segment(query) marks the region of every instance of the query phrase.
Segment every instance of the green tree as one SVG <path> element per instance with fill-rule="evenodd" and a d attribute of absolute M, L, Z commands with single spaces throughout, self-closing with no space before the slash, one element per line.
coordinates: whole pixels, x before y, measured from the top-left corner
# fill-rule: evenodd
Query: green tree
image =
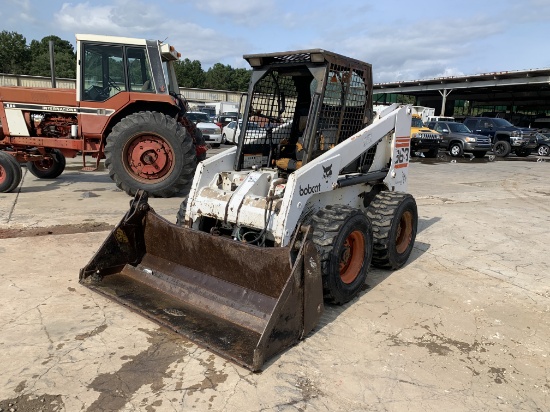
<path fill-rule="evenodd" d="M 220 63 L 215 63 L 212 67 L 208 69 L 205 75 L 205 88 L 224 90 L 231 90 L 232 74 L 233 70 L 230 65 L 224 65 Z"/>
<path fill-rule="evenodd" d="M 28 74 L 29 50 L 26 44 L 26 38 L 20 34 L 15 32 L 9 32 L 4 30 L 0 34 L 0 72 L 8 74 Z"/>
<path fill-rule="evenodd" d="M 411 104 L 414 105 L 415 103 L 415 97 L 411 95 L 404 95 L 398 94 L 397 97 L 397 103 L 407 104 Z"/>
<path fill-rule="evenodd" d="M 246 91 L 250 80 L 251 71 L 244 69 L 234 69 L 229 65 L 224 65 L 220 63 L 215 63 L 205 74 L 206 79 L 205 83 L 205 87 L 215 89 L 237 91 Z"/>
<path fill-rule="evenodd" d="M 76 55 L 71 43 L 56 36 L 53 35 L 44 37 L 41 41 L 32 40 L 29 48 L 31 55 L 31 60 L 28 74 L 40 76 L 51 76 L 49 46 L 50 39 L 54 42 L 55 74 L 57 77 L 68 78 L 76 78 Z"/>
<path fill-rule="evenodd" d="M 251 76 L 251 70 L 241 68 L 237 68 L 239 69 L 234 69 L 233 78 L 233 85 L 232 83 L 233 88 L 229 90 L 247 92 Z"/>
<path fill-rule="evenodd" d="M 202 68 L 200 61 L 196 60 L 191 61 L 191 60 L 187 58 L 181 61 L 176 62 L 175 67 L 176 74 L 179 87 L 204 88 L 205 80 L 205 74 Z"/>

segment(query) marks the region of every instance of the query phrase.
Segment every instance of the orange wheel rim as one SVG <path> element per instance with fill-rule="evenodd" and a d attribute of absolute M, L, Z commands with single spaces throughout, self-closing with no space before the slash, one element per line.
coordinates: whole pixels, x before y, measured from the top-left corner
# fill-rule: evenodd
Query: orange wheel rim
<path fill-rule="evenodd" d="M 126 144 L 123 155 L 124 168 L 137 180 L 143 183 L 154 184 L 163 180 L 169 177 L 175 166 L 175 154 L 170 144 L 160 137 L 155 135 L 144 134 L 136 137 Z"/>
<path fill-rule="evenodd" d="M 363 265 L 365 248 L 365 239 L 362 233 L 356 230 L 349 234 L 344 243 L 339 265 L 341 279 L 343 283 L 350 284 L 356 279 Z"/>
<path fill-rule="evenodd" d="M 396 240 L 396 247 L 397 253 L 401 254 L 405 252 L 411 243 L 413 230 L 413 216 L 410 211 L 406 211 L 401 217 L 397 231 Z"/>
<path fill-rule="evenodd" d="M 6 181 L 7 177 L 7 173 L 6 169 L 2 166 L 0 164 L 0 184 L 4 183 Z"/>

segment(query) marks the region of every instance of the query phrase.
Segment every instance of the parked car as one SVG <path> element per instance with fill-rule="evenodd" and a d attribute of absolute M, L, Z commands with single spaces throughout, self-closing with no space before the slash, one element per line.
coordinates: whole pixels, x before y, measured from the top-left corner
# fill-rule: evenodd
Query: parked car
<path fill-rule="evenodd" d="M 237 121 L 238 117 L 237 113 L 226 113 L 220 115 L 216 117 L 215 123 L 222 129 L 231 122 L 233 121 Z M 223 130 L 222 133 L 223 135 Z"/>
<path fill-rule="evenodd" d="M 462 156 L 465 153 L 471 153 L 477 158 L 483 158 L 487 152 L 492 149 L 490 137 L 485 135 L 475 134 L 464 124 L 456 122 L 447 122 L 436 121 L 428 123 L 428 127 L 440 133 L 443 139 L 440 145 L 441 148 L 448 150 L 451 156 L 456 157 Z"/>
<path fill-rule="evenodd" d="M 550 133 L 537 133 L 536 138 L 537 136 L 537 143 L 536 154 L 540 156 L 549 156 L 550 154 Z"/>
<path fill-rule="evenodd" d="M 506 120 L 501 118 L 479 117 L 470 117 L 465 119 L 464 124 L 475 133 L 489 136 L 493 145 L 493 151 L 496 156 L 500 157 L 504 157 L 513 151 L 518 156 L 523 157 L 528 156 L 531 152 L 537 148 L 536 130 L 527 128 L 516 127 Z"/>
<path fill-rule="evenodd" d="M 530 123 L 530 127 L 535 129 L 544 134 L 550 133 L 550 117 L 539 117 L 535 119 Z"/>
<path fill-rule="evenodd" d="M 191 121 L 195 123 L 197 128 L 200 129 L 206 142 L 212 144 L 213 147 L 219 147 L 222 141 L 222 136 L 220 127 L 210 120 L 210 118 L 208 114 L 204 112 L 187 112 L 185 116 Z"/>
<path fill-rule="evenodd" d="M 224 143 L 237 144 L 242 126 L 242 121 L 232 121 L 222 129 L 222 139 Z M 254 134 L 259 134 L 265 133 L 264 129 L 260 127 L 257 123 L 253 122 L 248 122 L 247 131 L 246 130 L 247 135 Z"/>
<path fill-rule="evenodd" d="M 434 158 L 437 156 L 440 144 L 442 140 L 440 134 L 424 125 L 420 116 L 413 113 L 411 125 L 411 153 L 423 153 L 425 157 Z"/>

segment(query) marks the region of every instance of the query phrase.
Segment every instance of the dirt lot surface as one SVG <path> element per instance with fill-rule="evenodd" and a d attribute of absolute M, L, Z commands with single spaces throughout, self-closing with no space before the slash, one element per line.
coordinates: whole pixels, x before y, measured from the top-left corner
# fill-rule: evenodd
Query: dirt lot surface
<path fill-rule="evenodd" d="M 434 161 L 415 159 L 410 167 L 409 190 L 417 200 L 420 219 L 416 244 L 408 265 L 396 272 L 371 269 L 365 289 L 357 299 L 341 307 L 328 306 L 317 328 L 305 340 L 266 363 L 263 373 L 255 374 L 217 356 L 78 284 L 78 274 L 126 211 L 130 197 L 116 189 L 105 171 L 80 172 L 78 163 L 70 160 L 68 170 L 56 180 L 40 180 L 25 171 L 23 183 L 16 193 L 0 193 L 0 366 L 0 411 L 11 411 L 498 411 L 549 411 L 550 407 L 550 276 L 549 264 L 550 224 L 550 162 L 539 162 L 533 156 L 523 159 L 511 157 L 503 161 L 454 161 L 444 157 Z M 182 197 L 150 200 L 155 210 L 173 222 Z"/>

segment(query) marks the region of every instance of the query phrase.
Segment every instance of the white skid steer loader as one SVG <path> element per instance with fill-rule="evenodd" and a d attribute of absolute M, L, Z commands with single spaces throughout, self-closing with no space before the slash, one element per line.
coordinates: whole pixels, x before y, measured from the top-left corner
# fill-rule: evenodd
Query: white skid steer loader
<path fill-rule="evenodd" d="M 198 166 L 189 195 L 180 208 L 175 226 L 159 216 L 149 207 L 144 192 L 137 194 L 128 212 L 80 274 L 81 283 L 139 311 L 215 352 L 255 371 L 260 369 L 265 361 L 305 337 L 316 325 L 326 303 L 344 304 L 356 296 L 364 284 L 370 265 L 396 270 L 406 263 L 414 245 L 418 218 L 415 199 L 406 193 L 410 143 L 411 109 L 395 105 L 372 119 L 372 68 L 368 64 L 327 51 L 317 49 L 243 56 L 253 68 L 238 145 L 205 160 Z"/>

